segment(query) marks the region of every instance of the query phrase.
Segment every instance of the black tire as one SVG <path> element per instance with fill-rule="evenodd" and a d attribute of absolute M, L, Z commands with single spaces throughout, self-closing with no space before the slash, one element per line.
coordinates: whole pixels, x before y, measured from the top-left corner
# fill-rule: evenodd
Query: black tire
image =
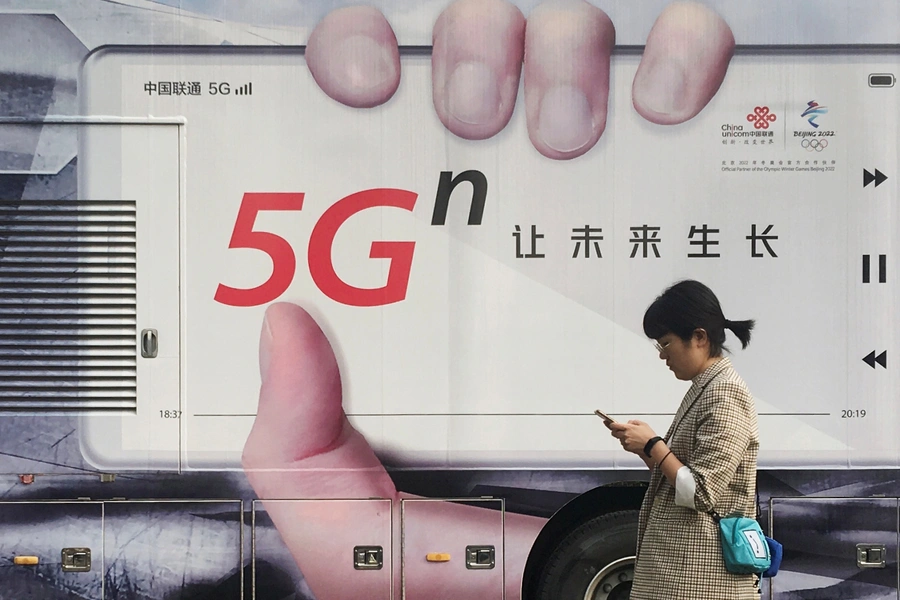
<path fill-rule="evenodd" d="M 541 600 L 627 600 L 630 594 L 637 537 L 637 511 L 619 511 L 598 516 L 578 526 L 563 539 L 547 559 L 538 581 L 536 599 Z"/>

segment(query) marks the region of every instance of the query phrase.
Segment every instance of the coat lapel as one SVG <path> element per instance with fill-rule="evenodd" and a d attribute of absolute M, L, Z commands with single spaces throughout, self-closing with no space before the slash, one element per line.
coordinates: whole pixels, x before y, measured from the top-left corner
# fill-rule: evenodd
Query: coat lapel
<path fill-rule="evenodd" d="M 665 438 L 667 442 L 671 441 L 673 435 L 679 425 L 705 388 L 713 379 L 731 365 L 729 358 L 723 358 L 707 369 L 695 378 L 690 388 L 683 399 L 675 415 Z"/>
<path fill-rule="evenodd" d="M 698 399 L 707 385 L 719 374 L 732 365 L 727 357 L 716 362 L 693 380 L 691 387 L 685 395 L 679 407 L 664 439 L 667 445 L 671 444 L 673 434 L 690 409 Z M 655 466 L 652 472 L 651 479 L 649 486 L 655 496 L 664 478 L 659 468 Z"/>

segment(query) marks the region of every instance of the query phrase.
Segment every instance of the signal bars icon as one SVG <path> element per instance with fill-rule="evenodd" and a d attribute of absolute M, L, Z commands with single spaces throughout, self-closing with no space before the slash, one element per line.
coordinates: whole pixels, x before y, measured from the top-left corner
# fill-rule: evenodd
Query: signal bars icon
<path fill-rule="evenodd" d="M 252 95 L 252 82 L 248 82 L 248 83 L 241 86 L 235 89 L 234 94 L 237 95 Z"/>

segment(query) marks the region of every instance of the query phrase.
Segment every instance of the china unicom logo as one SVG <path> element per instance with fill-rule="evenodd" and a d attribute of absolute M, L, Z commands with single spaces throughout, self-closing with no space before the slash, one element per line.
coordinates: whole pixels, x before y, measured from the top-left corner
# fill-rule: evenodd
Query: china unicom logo
<path fill-rule="evenodd" d="M 807 108 L 801 115 L 801 117 L 806 118 L 810 125 L 816 128 L 820 127 L 816 121 L 817 117 L 828 113 L 827 107 L 820 105 L 814 100 L 808 102 Z"/>

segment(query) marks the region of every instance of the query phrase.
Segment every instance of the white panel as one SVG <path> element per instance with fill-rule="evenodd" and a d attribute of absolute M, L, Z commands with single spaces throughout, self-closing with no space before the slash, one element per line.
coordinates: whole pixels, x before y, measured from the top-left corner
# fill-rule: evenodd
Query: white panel
<path fill-rule="evenodd" d="M 145 328 L 158 331 L 158 355 L 154 358 L 143 358 L 137 350 L 138 399 L 136 413 L 123 416 L 86 416 L 82 419 L 85 433 L 81 439 L 83 452 L 96 467 L 101 469 L 158 468 L 175 469 L 179 465 L 180 417 L 182 410 L 180 399 L 179 261 L 180 131 L 178 125 L 158 124 L 77 124 L 82 149 L 79 161 L 79 196 L 83 199 L 127 199 L 135 202 L 137 213 L 137 318 L 135 348 L 139 348 L 140 335 Z"/>
<path fill-rule="evenodd" d="M 630 86 L 638 56 L 615 57 L 608 129 L 596 149 L 573 161 L 548 161 L 530 148 L 522 109 L 494 140 L 474 144 L 444 132 L 432 109 L 428 56 L 405 58 L 402 87 L 388 104 L 362 112 L 334 103 L 317 89 L 300 55 L 291 49 L 267 52 L 95 54 L 86 65 L 86 83 L 97 112 L 129 116 L 186 116 L 188 123 L 184 256 L 185 378 L 185 464 L 190 468 L 237 468 L 243 442 L 252 425 L 259 391 L 258 341 L 265 304 L 272 300 L 298 302 L 318 320 L 339 356 L 345 409 L 378 451 L 405 465 L 533 466 L 538 467 L 641 467 L 608 442 L 594 407 L 622 418 L 641 417 L 663 431 L 687 388 L 668 373 L 640 329 L 644 309 L 665 286 L 682 277 L 699 278 L 716 290 L 730 319 L 757 318 L 753 344 L 743 353 L 732 336 L 736 365 L 757 398 L 762 439 L 761 466 L 794 467 L 898 464 L 897 413 L 885 394 L 898 386 L 894 369 L 871 369 L 861 360 L 871 349 L 892 347 L 891 307 L 897 304 L 891 283 L 859 287 L 862 235 L 880 239 L 869 252 L 889 254 L 896 223 L 896 137 L 882 136 L 883 149 L 866 158 L 860 149 L 891 126 L 897 112 L 897 91 L 868 88 L 867 74 L 895 69 L 895 55 L 738 54 L 718 95 L 700 115 L 684 125 L 663 128 L 645 123 L 631 109 Z M 414 209 L 369 208 L 349 218 L 337 232 L 331 254 L 336 274 L 353 287 L 381 287 L 390 273 L 388 260 L 368 258 L 373 241 L 416 241 L 406 299 L 383 307 L 350 307 L 321 290 L 310 274 L 310 263 L 321 264 L 330 249 L 309 256 L 310 238 L 318 220 L 343 197 L 372 188 L 406 189 L 418 195 Z M 296 263 L 289 289 L 252 307 L 227 306 L 213 300 L 218 285 L 255 288 L 272 274 L 272 260 L 259 250 L 228 248 L 243 196 L 252 192 L 304 193 L 302 210 L 262 211 L 253 230 L 278 235 L 291 245 Z M 443 227 L 430 226 L 440 172 L 482 171 L 490 186 L 482 225 L 467 227 L 469 184 L 459 186 Z M 601 258 L 573 257 L 575 229 L 602 228 Z M 159 82 L 199 81 L 200 95 L 159 96 L 144 87 Z M 860 187 L 862 162 L 884 160 L 889 179 L 877 189 Z M 632 228 L 658 226 L 659 258 L 634 246 Z M 689 231 L 707 225 L 718 258 L 688 256 L 701 250 Z M 239 86 L 253 82 L 253 96 L 209 94 L 210 81 Z M 828 108 L 813 127 L 803 114 L 812 99 Z M 428 430 L 392 426 L 409 415 L 430 419 Z M 534 250 L 545 258 L 516 258 L 516 232 L 523 256 L 531 251 L 531 226 L 541 235 Z M 799 131 L 830 142 L 822 151 L 804 149 Z M 859 212 L 858 205 L 880 196 L 882 213 Z M 866 418 L 842 419 L 843 409 L 866 408 Z M 108 81 L 120 82 L 121 96 L 102 93 Z M 756 109 L 774 117 L 755 127 Z M 769 231 L 772 257 L 758 236 Z M 884 324 L 879 336 L 861 331 Z"/>
<path fill-rule="evenodd" d="M 435 523 L 450 523 L 453 519 L 448 515 L 463 514 L 458 499 L 409 499 L 401 501 L 402 539 L 402 595 L 397 595 L 404 600 L 426 600 L 432 597 L 435 589 L 464 590 L 466 596 L 460 596 L 460 600 L 502 600 L 504 596 L 505 575 L 504 554 L 504 504 L 502 500 L 473 499 L 465 502 L 469 511 L 479 511 L 477 528 L 471 525 L 473 516 L 469 513 L 469 521 L 462 527 L 435 526 Z M 469 552 L 477 553 L 477 548 L 486 551 L 493 550 L 493 566 L 487 569 L 488 561 L 484 562 L 485 568 L 471 568 Z"/>
<path fill-rule="evenodd" d="M 393 593 L 393 574 L 399 571 L 399 559 L 395 557 L 393 507 L 390 499 L 275 499 L 253 501 L 253 581 L 258 597 L 276 597 L 271 572 L 275 570 L 293 581 L 296 589 L 309 590 L 311 597 L 349 600 L 364 597 L 374 600 L 391 600 L 400 596 Z M 381 563 L 370 564 L 369 560 L 364 561 L 370 568 L 356 568 L 356 552 L 377 548 L 381 550 Z M 291 556 L 291 547 L 296 551 L 296 559 Z"/>
<path fill-rule="evenodd" d="M 106 598 L 116 598 L 123 593 L 138 597 L 189 597 L 193 595 L 213 597 L 225 600 L 240 600 L 242 585 L 242 505 L 240 501 L 165 500 L 161 501 L 112 501 L 104 503 L 103 563 L 107 586 Z"/>
<path fill-rule="evenodd" d="M 55 598 L 64 592 L 88 600 L 104 600 L 104 574 L 102 520 L 103 503 L 83 501 L 72 502 L 58 501 L 13 501 L 0 503 L 0 527 L 3 533 L 0 543 L 0 558 L 4 565 L 4 593 L 16 598 L 29 598 L 34 597 Z M 88 548 L 91 553 L 90 570 L 74 572 L 62 570 L 62 552 L 63 548 Z M 14 565 L 13 560 L 17 557 L 37 557 L 38 565 Z"/>
<path fill-rule="evenodd" d="M 892 600 L 898 596 L 898 569 L 897 558 L 898 536 L 897 498 L 822 498 L 774 498 L 771 503 L 772 527 L 773 537 L 783 545 L 784 558 L 777 576 L 769 580 L 772 600 L 785 600 L 809 595 L 834 598 L 866 598 Z M 859 567 L 857 544 L 865 544 L 884 547 L 884 567 Z"/>

